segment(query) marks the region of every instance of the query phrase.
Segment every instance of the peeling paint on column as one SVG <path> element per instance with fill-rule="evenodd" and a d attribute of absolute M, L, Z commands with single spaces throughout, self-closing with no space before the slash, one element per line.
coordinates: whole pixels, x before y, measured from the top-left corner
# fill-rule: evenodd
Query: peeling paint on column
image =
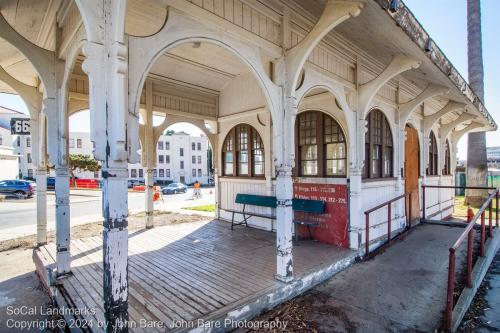
<path fill-rule="evenodd" d="M 276 278 L 281 281 L 286 282 L 293 280 L 293 263 L 292 248 L 293 212 L 292 208 L 293 186 L 291 175 L 291 167 L 282 167 L 277 168 L 276 187 L 277 206 L 276 210 L 277 222 L 277 230 L 276 234 L 277 240 L 276 248 L 277 258 L 277 271 Z"/>
<path fill-rule="evenodd" d="M 69 176 L 68 167 L 60 167 L 56 166 L 56 180 L 55 185 L 56 207 L 56 268 L 58 276 L 63 276 L 68 274 L 71 272 L 70 268 L 71 264 L 70 247 L 70 223 Z"/>

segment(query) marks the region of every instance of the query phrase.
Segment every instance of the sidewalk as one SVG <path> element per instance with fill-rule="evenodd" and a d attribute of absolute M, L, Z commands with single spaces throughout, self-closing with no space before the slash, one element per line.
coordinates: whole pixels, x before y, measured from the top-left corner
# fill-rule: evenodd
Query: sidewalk
<path fill-rule="evenodd" d="M 464 229 L 434 225 L 423 225 L 418 227 L 403 240 L 396 243 L 383 253 L 368 261 L 356 264 L 304 295 L 267 314 L 263 315 L 263 319 L 289 321 L 289 329 L 300 331 L 300 327 L 309 327 L 321 332 L 333 331 L 338 332 L 432 332 L 441 325 L 445 306 L 447 282 L 448 250 Z M 465 247 L 457 253 L 457 267 L 461 267 L 465 257 Z"/>

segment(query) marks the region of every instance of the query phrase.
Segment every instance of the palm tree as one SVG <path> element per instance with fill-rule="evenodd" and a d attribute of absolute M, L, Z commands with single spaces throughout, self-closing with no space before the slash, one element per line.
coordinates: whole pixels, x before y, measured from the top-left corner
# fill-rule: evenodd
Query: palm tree
<path fill-rule="evenodd" d="M 467 19 L 468 41 L 468 73 L 469 83 L 472 89 L 480 99 L 484 103 L 484 76 L 482 50 L 481 19 L 481 15 L 480 0 L 467 0 Z M 487 186 L 487 172 L 486 141 L 485 132 L 468 133 L 467 164 L 467 186 Z M 477 207 L 482 204 L 487 196 L 487 191 L 479 190 L 468 190 L 466 193 L 466 202 L 471 205 Z"/>

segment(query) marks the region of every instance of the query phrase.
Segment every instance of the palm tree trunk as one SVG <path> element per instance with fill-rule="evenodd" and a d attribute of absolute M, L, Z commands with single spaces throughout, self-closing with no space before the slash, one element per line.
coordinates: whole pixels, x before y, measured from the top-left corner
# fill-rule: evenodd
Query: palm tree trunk
<path fill-rule="evenodd" d="M 481 20 L 481 15 L 480 0 L 467 0 L 467 19 L 468 41 L 468 71 L 469 83 L 472 89 L 480 99 L 484 103 L 484 75 L 482 51 Z M 485 132 L 468 133 L 467 164 L 467 186 L 476 186 L 487 187 L 487 172 L 486 141 Z M 471 205 L 477 207 L 483 203 L 488 195 L 486 190 L 466 190 L 466 202 Z"/>

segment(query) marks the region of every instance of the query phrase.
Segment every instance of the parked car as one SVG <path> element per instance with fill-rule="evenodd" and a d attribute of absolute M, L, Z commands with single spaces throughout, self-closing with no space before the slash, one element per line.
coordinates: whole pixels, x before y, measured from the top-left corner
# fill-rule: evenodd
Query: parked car
<path fill-rule="evenodd" d="M 187 191 L 187 186 L 181 183 L 172 183 L 167 186 L 163 188 L 162 189 L 162 193 L 165 194 L 169 194 L 186 193 Z"/>
<path fill-rule="evenodd" d="M 0 193 L 7 195 L 11 195 L 21 199 L 29 198 L 33 196 L 36 191 L 36 185 L 35 183 L 23 180 L 2 180 L 0 183 Z"/>
<path fill-rule="evenodd" d="M 133 188 L 135 186 L 144 185 L 144 182 L 140 180 L 137 180 L 129 179 L 127 183 L 128 184 L 128 188 Z"/>
<path fill-rule="evenodd" d="M 47 177 L 47 189 L 55 189 L 55 177 Z"/>

